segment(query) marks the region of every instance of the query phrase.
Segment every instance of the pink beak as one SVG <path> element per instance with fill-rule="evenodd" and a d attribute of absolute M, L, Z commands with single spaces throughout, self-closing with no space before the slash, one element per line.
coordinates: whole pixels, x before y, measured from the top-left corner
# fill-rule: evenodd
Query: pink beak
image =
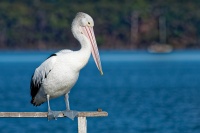
<path fill-rule="evenodd" d="M 89 39 L 92 46 L 92 54 L 97 67 L 100 72 L 101 75 L 103 75 L 103 73 L 101 63 L 98 49 L 94 33 L 93 27 L 89 27 L 87 26 L 82 28 L 84 35 L 86 35 L 88 39 Z"/>

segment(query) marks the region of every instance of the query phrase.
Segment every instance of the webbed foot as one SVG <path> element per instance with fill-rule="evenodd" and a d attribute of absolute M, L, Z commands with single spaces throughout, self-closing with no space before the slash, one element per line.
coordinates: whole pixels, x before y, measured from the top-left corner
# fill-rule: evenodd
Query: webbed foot
<path fill-rule="evenodd" d="M 71 120 L 75 120 L 73 119 L 78 115 L 78 111 L 72 110 L 66 110 L 61 113 L 65 114 L 63 115 L 71 119 Z"/>
<path fill-rule="evenodd" d="M 62 111 L 55 111 L 49 110 L 47 116 L 49 121 L 50 120 L 54 120 L 52 119 L 57 120 L 57 118 L 61 112 Z"/>

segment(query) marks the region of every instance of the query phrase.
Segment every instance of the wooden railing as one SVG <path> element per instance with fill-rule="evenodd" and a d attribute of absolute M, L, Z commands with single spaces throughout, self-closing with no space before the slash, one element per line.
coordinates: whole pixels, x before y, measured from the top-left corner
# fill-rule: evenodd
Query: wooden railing
<path fill-rule="evenodd" d="M 108 113 L 104 111 L 100 110 L 96 111 L 88 112 L 79 112 L 77 116 L 78 118 L 78 133 L 87 133 L 87 122 L 86 117 L 104 117 L 108 116 Z M 27 117 L 32 118 L 42 118 L 47 117 L 47 112 L 0 112 L 0 117 L 7 118 L 29 118 Z M 63 113 L 60 113 L 58 117 L 64 117 Z"/>

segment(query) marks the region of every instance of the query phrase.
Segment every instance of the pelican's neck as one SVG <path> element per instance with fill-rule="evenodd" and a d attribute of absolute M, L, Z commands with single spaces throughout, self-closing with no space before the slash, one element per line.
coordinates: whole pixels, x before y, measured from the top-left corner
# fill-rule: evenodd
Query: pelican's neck
<path fill-rule="evenodd" d="M 81 49 L 76 52 L 80 55 L 79 56 L 80 60 L 88 60 L 85 62 L 88 63 L 86 62 L 88 61 L 91 54 L 91 50 L 92 48 L 89 40 L 83 35 L 78 39 L 78 40 L 81 45 Z"/>
<path fill-rule="evenodd" d="M 79 32 L 73 31 L 73 28 L 72 31 L 74 35 L 74 37 L 78 40 L 81 45 L 81 49 L 77 51 L 75 51 L 76 57 L 75 55 L 76 59 L 76 66 L 77 66 L 79 70 L 83 68 L 87 63 L 90 57 L 91 53 L 91 46 L 90 42 L 84 35 Z"/>

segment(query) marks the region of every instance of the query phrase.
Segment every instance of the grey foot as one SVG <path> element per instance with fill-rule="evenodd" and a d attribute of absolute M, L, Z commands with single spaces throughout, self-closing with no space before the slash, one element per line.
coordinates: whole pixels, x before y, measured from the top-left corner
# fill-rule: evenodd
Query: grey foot
<path fill-rule="evenodd" d="M 67 110 L 63 111 L 64 116 L 65 116 L 73 120 L 74 120 L 74 118 L 78 115 L 78 111 L 70 110 Z"/>
<path fill-rule="evenodd" d="M 47 118 L 48 116 L 48 120 L 53 120 L 51 119 L 57 120 L 57 118 L 61 112 L 62 111 L 54 111 L 50 110 L 49 112 L 48 110 Z"/>

